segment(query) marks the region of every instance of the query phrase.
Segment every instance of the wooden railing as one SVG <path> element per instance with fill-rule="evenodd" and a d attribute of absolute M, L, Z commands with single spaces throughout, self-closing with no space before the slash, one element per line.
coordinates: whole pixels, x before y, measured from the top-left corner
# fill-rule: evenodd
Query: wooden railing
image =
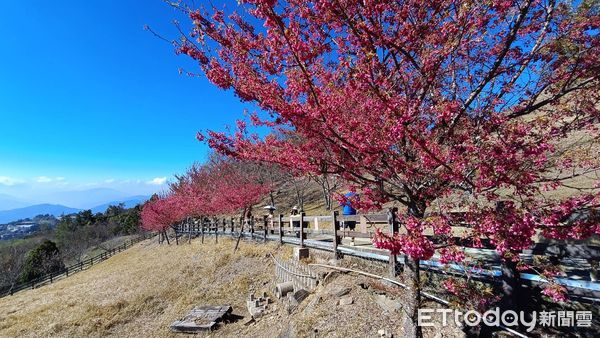
<path fill-rule="evenodd" d="M 376 228 L 386 233 L 399 231 L 399 225 L 395 217 L 387 214 L 341 215 L 333 211 L 331 215 L 321 216 L 307 216 L 302 213 L 295 216 L 274 215 L 248 219 L 236 218 L 220 218 L 190 219 L 176 226 L 176 235 L 201 236 L 215 235 L 215 240 L 224 235 L 264 241 L 277 241 L 282 244 L 290 244 L 333 252 L 336 259 L 346 255 L 388 263 L 390 277 L 396 277 L 405 260 L 402 255 L 395 256 L 384 250 L 354 246 L 342 245 L 344 238 L 372 238 Z M 585 260 L 594 263 L 600 256 L 600 248 L 586 243 L 556 242 L 538 242 L 528 250 L 523 251 L 523 255 L 530 258 L 534 255 L 544 255 L 554 257 Z M 477 267 L 466 267 L 455 264 L 444 265 L 434 259 L 421 261 L 423 267 L 429 271 L 464 276 L 468 273 L 471 278 L 490 283 L 499 283 L 502 278 L 502 270 L 492 267 L 484 269 Z M 557 282 L 566 286 L 572 295 L 600 299 L 600 284 L 594 281 L 578 280 L 567 278 L 557 278 Z M 475 248 L 457 234 L 454 239 L 472 253 L 494 254 L 493 247 L 489 241 L 482 239 L 483 248 L 479 247 Z M 546 280 L 535 274 L 521 273 L 521 282 L 527 284 L 543 284 Z M 350 221 L 356 222 L 356 228 L 353 232 L 343 225 Z M 452 228 L 458 232 L 469 227 L 466 223 Z"/>

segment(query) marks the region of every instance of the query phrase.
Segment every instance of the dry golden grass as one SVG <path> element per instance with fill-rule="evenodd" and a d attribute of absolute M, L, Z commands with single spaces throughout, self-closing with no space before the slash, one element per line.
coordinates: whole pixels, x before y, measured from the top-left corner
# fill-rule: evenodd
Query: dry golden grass
<path fill-rule="evenodd" d="M 166 337 L 173 336 L 167 327 L 195 306 L 231 304 L 237 313 L 245 315 L 245 301 L 250 291 L 263 292 L 272 278 L 273 266 L 267 253 L 277 251 L 277 246 L 242 243 L 237 253 L 233 253 L 233 241 L 219 238 L 219 244 L 214 244 L 214 238 L 209 238 L 204 245 L 195 239 L 191 244 L 169 245 L 157 245 L 156 239 L 145 241 L 87 270 L 48 286 L 0 299 L 0 337 L 99 337 L 103 336 L 120 337 Z M 243 326 L 240 322 L 229 326 L 229 330 L 236 330 Z M 289 248 L 282 248 L 278 251 L 289 251 Z"/>
<path fill-rule="evenodd" d="M 271 252 L 283 260 L 291 258 L 291 247 L 242 242 L 237 254 L 233 252 L 234 241 L 222 237 L 216 245 L 213 238 L 207 238 L 203 245 L 198 238 L 190 244 L 170 245 L 158 245 L 155 239 L 145 241 L 87 270 L 39 289 L 26 291 L 0 300 L 0 337 L 171 337 L 180 336 L 169 331 L 169 325 L 186 314 L 192 307 L 206 305 L 232 305 L 235 314 L 249 318 L 245 302 L 251 292 L 261 294 L 266 291 L 272 296 L 275 279 Z M 377 304 L 374 293 L 356 286 L 370 281 L 364 278 L 336 273 L 314 292 L 291 315 L 281 301 L 271 302 L 267 313 L 255 322 L 246 326 L 245 319 L 223 325 L 215 332 L 199 334 L 204 337 L 273 337 L 288 336 L 309 337 L 314 335 L 332 337 L 376 337 L 378 329 L 387 329 L 401 337 L 401 314 L 384 312 Z M 332 295 L 332 290 L 341 287 L 349 287 L 354 301 L 351 306 L 338 305 L 339 298 Z M 459 336 L 461 332 L 451 327 L 443 330 L 447 337 Z M 307 261 L 327 262 L 328 256 L 316 255 Z M 426 331 L 426 337 L 433 337 L 437 332 Z"/>

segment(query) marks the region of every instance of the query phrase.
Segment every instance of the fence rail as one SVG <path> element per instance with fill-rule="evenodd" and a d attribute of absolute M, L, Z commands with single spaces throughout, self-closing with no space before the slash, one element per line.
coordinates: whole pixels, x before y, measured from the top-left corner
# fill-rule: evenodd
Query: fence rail
<path fill-rule="evenodd" d="M 0 298 L 8 296 L 24 290 L 36 288 L 53 282 L 59 279 L 68 277 L 78 272 L 82 271 L 91 267 L 95 264 L 97 264 L 131 247 L 139 242 L 154 236 L 154 234 L 148 234 L 144 233 L 136 238 L 129 240 L 114 248 L 105 251 L 98 255 L 82 261 L 58 271 L 46 274 L 28 282 L 17 284 L 13 286 L 7 286 L 0 289 Z"/>
<path fill-rule="evenodd" d="M 266 216 L 261 219 L 221 218 L 188 219 L 175 227 L 176 236 L 203 236 L 216 235 L 216 237 L 226 235 L 262 241 L 276 241 L 282 244 L 289 244 L 332 252 L 336 258 L 348 255 L 388 265 L 390 276 L 395 277 L 404 264 L 404 255 L 393 256 L 388 251 L 369 247 L 348 245 L 343 242 L 347 238 L 371 238 L 376 227 L 385 232 L 398 231 L 398 223 L 388 214 L 380 214 L 341 216 L 335 212 L 330 216 L 306 216 L 302 214 L 295 216 Z M 478 249 L 464 244 L 465 251 L 487 261 L 487 267 L 464 266 L 456 264 L 442 264 L 434 258 L 421 261 L 423 268 L 430 272 L 464 277 L 468 275 L 473 279 L 492 284 L 501 283 L 504 276 L 499 265 L 499 258 L 490 245 Z M 577 242 L 552 242 L 548 243 L 538 242 L 528 250 L 523 251 L 522 256 L 525 260 L 531 260 L 534 255 L 541 255 L 563 258 L 569 262 L 589 262 L 588 273 L 592 270 L 600 255 L 600 247 Z M 556 282 L 566 287 L 571 295 L 583 301 L 600 301 L 600 283 L 593 280 L 585 280 L 578 275 L 578 279 L 570 278 L 556 278 Z M 520 273 L 520 284 L 535 286 L 549 282 L 538 275 L 529 273 Z M 356 222 L 356 229 L 348 229 L 348 222 Z"/>

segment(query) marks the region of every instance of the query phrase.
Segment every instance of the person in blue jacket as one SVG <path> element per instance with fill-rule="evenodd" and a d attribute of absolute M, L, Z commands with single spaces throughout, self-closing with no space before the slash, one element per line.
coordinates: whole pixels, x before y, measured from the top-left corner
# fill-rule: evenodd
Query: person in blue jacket
<path fill-rule="evenodd" d="M 353 192 L 349 192 L 345 194 L 345 196 L 347 200 L 346 202 L 342 204 L 343 208 L 342 212 L 343 216 L 356 215 L 356 209 L 353 208 L 350 199 L 357 195 Z M 354 231 L 356 226 L 356 221 L 345 221 L 343 226 L 348 228 L 352 231 Z"/>

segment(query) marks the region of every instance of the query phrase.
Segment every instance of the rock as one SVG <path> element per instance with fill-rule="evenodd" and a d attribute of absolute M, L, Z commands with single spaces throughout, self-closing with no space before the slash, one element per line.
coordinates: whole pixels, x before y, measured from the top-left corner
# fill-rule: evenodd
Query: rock
<path fill-rule="evenodd" d="M 328 294 L 333 296 L 340 297 L 344 296 L 350 293 L 351 292 L 351 288 L 346 287 L 342 287 L 338 286 L 331 289 L 328 293 Z"/>
<path fill-rule="evenodd" d="M 349 296 L 345 296 L 347 297 L 344 297 L 339 300 L 339 304 L 342 306 L 345 306 L 353 304 L 354 300 L 353 301 L 353 297 Z"/>
<path fill-rule="evenodd" d="M 287 298 L 286 307 L 288 314 L 291 314 L 299 305 L 303 300 L 307 298 L 310 293 L 303 289 L 301 289 L 293 293 L 288 293 Z"/>
<path fill-rule="evenodd" d="M 262 297 L 256 298 L 254 294 L 250 294 L 249 300 L 247 300 L 247 308 L 249 312 L 253 319 L 261 318 L 265 312 L 270 301 L 270 298 L 266 297 Z M 266 296 L 266 293 L 263 295 Z"/>
<path fill-rule="evenodd" d="M 266 307 L 262 306 L 258 307 L 254 306 L 250 307 L 249 308 L 249 312 L 252 317 L 252 318 L 256 319 L 262 317 L 266 309 Z"/>
<path fill-rule="evenodd" d="M 285 307 L 287 311 L 288 314 L 290 314 L 297 308 L 299 304 L 297 300 L 294 297 L 292 293 L 289 293 L 287 299 L 287 300 L 285 303 Z"/>
<path fill-rule="evenodd" d="M 385 311 L 392 313 L 396 311 L 399 311 L 402 307 L 401 303 L 399 301 L 395 301 L 388 298 L 384 295 L 379 295 L 375 297 L 375 299 L 376 303 Z"/>
<path fill-rule="evenodd" d="M 318 305 L 322 299 L 322 297 L 320 296 L 316 296 L 307 306 L 304 310 L 304 314 L 306 315 L 310 315 L 315 309 Z"/>
<path fill-rule="evenodd" d="M 378 332 L 379 337 L 381 337 L 390 338 L 394 336 L 386 329 L 380 329 Z"/>

